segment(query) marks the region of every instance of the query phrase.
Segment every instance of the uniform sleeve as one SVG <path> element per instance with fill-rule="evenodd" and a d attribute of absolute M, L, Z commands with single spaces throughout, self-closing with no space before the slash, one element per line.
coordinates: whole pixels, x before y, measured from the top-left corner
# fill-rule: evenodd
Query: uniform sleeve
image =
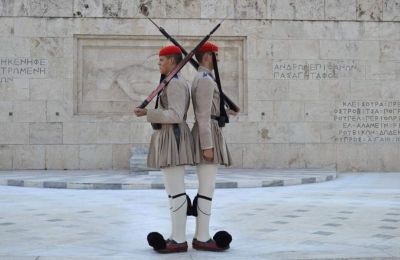
<path fill-rule="evenodd" d="M 187 94 L 187 90 L 185 85 L 180 83 L 176 80 L 172 80 L 168 85 L 166 89 L 165 89 L 168 101 L 168 109 L 148 109 L 147 114 L 147 121 L 151 123 L 172 124 L 179 123 L 183 122 L 186 106 Z"/>
<path fill-rule="evenodd" d="M 198 125 L 200 140 L 201 150 L 209 149 L 214 147 L 212 136 L 211 125 L 211 111 L 213 98 L 214 88 L 213 82 L 207 78 L 201 78 L 198 83 L 196 90 L 196 104 L 195 115 Z"/>

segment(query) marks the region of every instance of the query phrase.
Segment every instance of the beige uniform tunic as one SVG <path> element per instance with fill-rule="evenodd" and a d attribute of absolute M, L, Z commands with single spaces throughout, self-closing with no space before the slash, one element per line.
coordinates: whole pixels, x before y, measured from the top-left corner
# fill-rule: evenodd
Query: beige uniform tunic
<path fill-rule="evenodd" d="M 162 128 L 154 131 L 151 137 L 147 162 L 148 167 L 153 168 L 159 168 L 194 164 L 193 157 L 194 150 L 193 139 L 190 130 L 186 122 L 187 112 L 190 102 L 190 91 L 189 86 L 179 73 L 178 75 L 171 80 L 160 96 L 159 105 L 158 109 L 148 109 L 147 114 L 147 121 L 151 123 L 162 123 Z M 174 132 L 174 124 L 178 124 L 180 129 L 179 146 Z"/>
<path fill-rule="evenodd" d="M 227 166 L 231 166 L 231 156 L 223 134 L 222 128 L 219 128 L 218 121 L 211 119 L 211 115 L 220 116 L 220 97 L 218 87 L 210 74 L 211 72 L 204 67 L 200 66 L 196 75 L 193 81 L 191 90 L 192 96 L 192 101 L 196 120 L 192 130 L 192 133 L 194 141 L 194 159 L 196 164 L 219 164 Z M 202 154 L 202 150 L 214 147 L 214 160 L 211 162 L 205 161 Z"/>

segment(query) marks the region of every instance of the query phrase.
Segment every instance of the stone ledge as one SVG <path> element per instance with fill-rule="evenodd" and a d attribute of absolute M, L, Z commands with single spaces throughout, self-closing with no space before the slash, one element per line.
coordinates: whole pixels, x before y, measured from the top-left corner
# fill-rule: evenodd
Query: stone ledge
<path fill-rule="evenodd" d="M 295 0 L 271 0 L 267 1 L 259 0 L 223 0 L 219 1 L 190 1 L 189 5 L 186 1 L 159 1 L 153 4 L 149 1 L 145 5 L 150 17 L 161 18 L 186 19 L 220 19 L 224 18 L 233 19 L 262 19 L 319 20 L 333 20 L 342 21 L 346 20 L 373 21 L 398 21 L 400 10 L 398 0 L 331 0 L 315 0 L 311 1 Z M 0 2 L 0 16 L 7 17 L 53 17 L 76 18 L 143 18 L 136 1 L 126 0 L 106 0 L 94 1 L 76 0 L 72 1 L 54 0 L 43 0 L 41 1 L 4 1 Z"/>
<path fill-rule="evenodd" d="M 9 186 L 45 188 L 72 189 L 115 190 L 163 189 L 164 189 L 162 174 L 160 171 L 152 171 L 144 175 L 139 175 L 133 174 L 128 171 L 46 171 L 35 170 L 31 171 L 0 171 L 0 185 Z M 306 170 L 302 169 L 296 170 L 249 169 L 219 169 L 217 176 L 216 189 L 231 188 L 254 188 L 284 186 L 316 183 L 328 181 L 336 179 L 338 176 L 336 171 L 328 170 Z M 194 189 L 198 188 L 197 175 L 188 173 L 185 177 L 186 188 L 190 189 Z"/>

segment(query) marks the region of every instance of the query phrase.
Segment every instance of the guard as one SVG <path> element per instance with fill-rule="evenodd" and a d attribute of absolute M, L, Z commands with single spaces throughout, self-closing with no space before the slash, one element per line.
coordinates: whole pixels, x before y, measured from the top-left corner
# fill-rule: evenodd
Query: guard
<path fill-rule="evenodd" d="M 225 110 L 222 89 L 218 86 L 216 78 L 213 72 L 217 66 L 218 46 L 210 42 L 206 42 L 196 53 L 195 56 L 199 63 L 198 72 L 193 80 L 191 92 L 192 96 L 192 100 L 195 116 L 195 122 L 192 131 L 194 142 L 194 158 L 199 184 L 198 194 L 193 201 L 193 215 L 197 216 L 196 223 L 196 230 L 192 245 L 194 249 L 212 251 L 222 251 L 228 249 L 232 239 L 230 234 L 225 231 L 219 231 L 211 238 L 209 231 L 209 225 L 211 213 L 211 208 L 215 184 L 218 165 L 231 166 L 231 157 L 223 133 L 223 126 L 229 121 Z M 233 110 L 227 112 L 233 114 Z"/>
<path fill-rule="evenodd" d="M 148 235 L 148 242 L 158 253 L 164 253 L 185 252 L 189 248 L 186 239 L 186 227 L 187 213 L 191 208 L 190 200 L 185 191 L 184 180 L 185 165 L 194 165 L 193 151 L 194 147 L 192 136 L 189 128 L 186 122 L 187 112 L 190 102 L 190 89 L 188 85 L 179 72 L 168 84 L 166 88 L 158 95 L 155 109 L 137 108 L 134 111 L 137 117 L 147 116 L 147 121 L 152 123 L 154 131 L 151 137 L 148 159 L 147 163 L 149 168 L 160 168 L 163 174 L 165 187 L 169 199 L 172 227 L 171 235 L 166 241 L 160 233 L 153 232 Z M 161 74 L 168 75 L 182 59 L 182 51 L 177 47 L 173 45 L 162 48 L 159 52 L 159 66 Z"/>

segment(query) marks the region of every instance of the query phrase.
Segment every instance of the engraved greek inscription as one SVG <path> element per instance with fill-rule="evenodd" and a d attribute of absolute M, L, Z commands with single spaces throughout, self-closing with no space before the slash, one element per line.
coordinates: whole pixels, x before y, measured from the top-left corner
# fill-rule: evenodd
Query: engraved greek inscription
<path fill-rule="evenodd" d="M 334 110 L 333 120 L 337 123 L 337 134 L 335 137 L 335 142 L 342 143 L 385 143 L 400 142 L 400 101 L 344 101 L 339 103 Z"/>
<path fill-rule="evenodd" d="M 13 82 L 15 78 L 43 78 L 47 77 L 48 71 L 48 59 L 20 58 L 14 58 L 0 57 L 0 83 L 6 83 Z"/>
<path fill-rule="evenodd" d="M 272 72 L 274 79 L 287 80 L 326 80 L 343 78 L 347 78 L 351 77 L 354 73 L 358 73 L 362 70 L 361 66 L 357 62 L 352 60 L 348 61 L 296 61 L 292 61 L 274 60 L 272 65 L 273 70 Z"/>

